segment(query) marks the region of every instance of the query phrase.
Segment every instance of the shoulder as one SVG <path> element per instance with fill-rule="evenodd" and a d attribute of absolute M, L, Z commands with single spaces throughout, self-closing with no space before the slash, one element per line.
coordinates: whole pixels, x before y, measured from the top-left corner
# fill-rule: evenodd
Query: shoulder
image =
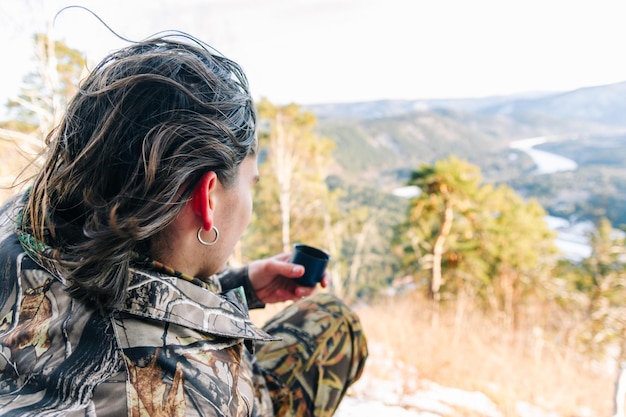
<path fill-rule="evenodd" d="M 23 415 L 35 414 L 44 403 L 51 404 L 58 410 L 83 408 L 88 406 L 94 389 L 102 381 L 119 372 L 123 365 L 116 344 L 112 325 L 109 320 L 90 307 L 72 299 L 67 292 L 65 285 L 51 274 L 39 267 L 22 252 L 12 261 L 15 269 L 3 269 L 2 280 L 12 283 L 3 289 L 4 307 L 0 313 L 0 345 L 4 352 L 4 362 L 0 368 L 2 383 L 0 387 L 0 414 L 14 412 Z M 47 390 L 46 386 L 55 386 L 55 391 Z M 3 240 L 2 246 L 9 244 Z"/>

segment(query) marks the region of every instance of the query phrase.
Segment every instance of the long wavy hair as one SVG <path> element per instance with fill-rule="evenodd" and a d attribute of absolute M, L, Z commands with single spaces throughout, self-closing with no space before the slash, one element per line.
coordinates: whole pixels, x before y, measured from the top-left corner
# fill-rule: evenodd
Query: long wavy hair
<path fill-rule="evenodd" d="M 136 254 L 150 255 L 150 242 L 174 220 L 190 197 L 196 183 L 205 172 L 214 171 L 225 188 L 232 186 L 241 162 L 256 149 L 256 116 L 246 77 L 240 66 L 189 35 L 175 33 L 136 43 L 112 53 L 94 68 L 80 86 L 60 124 L 47 136 L 48 156 L 30 191 L 24 210 L 23 230 L 54 249 L 41 256 L 41 262 L 51 264 L 67 280 L 70 294 L 77 299 L 94 303 L 103 311 L 115 309 L 123 301 L 129 278 L 129 268 Z"/>

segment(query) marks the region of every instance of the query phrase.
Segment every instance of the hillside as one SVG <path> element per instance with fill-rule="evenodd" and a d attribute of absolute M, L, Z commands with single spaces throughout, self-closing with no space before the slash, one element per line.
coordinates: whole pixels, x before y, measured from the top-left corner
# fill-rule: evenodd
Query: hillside
<path fill-rule="evenodd" d="M 424 163 L 430 163 L 452 154 L 481 167 L 485 181 L 509 184 L 524 196 L 537 198 L 551 214 L 578 219 L 595 219 L 599 216 L 608 216 L 614 224 L 626 224 L 626 200 L 619 196 L 626 195 L 626 167 L 621 156 L 626 155 L 626 116 L 626 82 L 616 84 L 579 89 L 575 91 L 541 95 L 449 100 L 384 101 L 314 105 L 305 108 L 318 116 L 318 133 L 335 141 L 337 145 L 335 156 L 337 163 L 335 174 L 347 181 L 366 183 L 385 192 L 404 184 L 410 172 Z M 539 136 L 556 138 L 540 148 L 573 159 L 580 168 L 574 172 L 550 174 L 539 176 L 532 175 L 534 167 L 532 160 L 524 152 L 509 147 L 511 141 Z M 567 187 L 567 197 L 558 191 Z"/>
<path fill-rule="evenodd" d="M 566 119 L 586 121 L 613 126 L 625 127 L 626 123 L 624 112 L 626 105 L 626 82 L 615 84 L 583 88 L 572 91 L 537 98 L 515 99 L 508 102 L 494 104 L 479 110 L 484 114 L 506 114 L 518 118 L 522 115 L 528 114 L 549 115 Z"/>

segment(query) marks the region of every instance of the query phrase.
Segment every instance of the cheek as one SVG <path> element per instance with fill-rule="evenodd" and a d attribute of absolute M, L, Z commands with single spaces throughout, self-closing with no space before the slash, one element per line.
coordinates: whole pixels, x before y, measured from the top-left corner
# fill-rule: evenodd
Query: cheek
<path fill-rule="evenodd" d="M 242 229 L 245 229 L 248 225 L 250 221 L 252 212 L 253 206 L 252 198 L 250 194 L 247 190 L 242 190 L 238 195 L 236 212 L 237 212 L 238 221 Z"/>
<path fill-rule="evenodd" d="M 252 213 L 253 211 L 253 203 L 252 196 L 248 193 L 245 201 L 247 202 L 246 204 L 246 208 L 245 219 L 246 219 L 245 223 L 245 227 L 247 227 L 250 222 Z"/>

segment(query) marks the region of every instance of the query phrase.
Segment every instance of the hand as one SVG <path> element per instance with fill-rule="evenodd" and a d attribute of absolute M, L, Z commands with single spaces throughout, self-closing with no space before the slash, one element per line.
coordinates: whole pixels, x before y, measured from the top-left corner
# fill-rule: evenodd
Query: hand
<path fill-rule="evenodd" d="M 290 253 L 283 253 L 270 258 L 251 262 L 248 266 L 248 273 L 252 286 L 255 291 L 258 298 L 265 303 L 272 303 L 298 299 L 310 295 L 314 292 L 315 288 L 298 285 L 294 280 L 304 274 L 304 267 L 289 262 L 290 257 Z M 326 288 L 330 282 L 330 275 L 326 270 L 320 285 Z"/>

